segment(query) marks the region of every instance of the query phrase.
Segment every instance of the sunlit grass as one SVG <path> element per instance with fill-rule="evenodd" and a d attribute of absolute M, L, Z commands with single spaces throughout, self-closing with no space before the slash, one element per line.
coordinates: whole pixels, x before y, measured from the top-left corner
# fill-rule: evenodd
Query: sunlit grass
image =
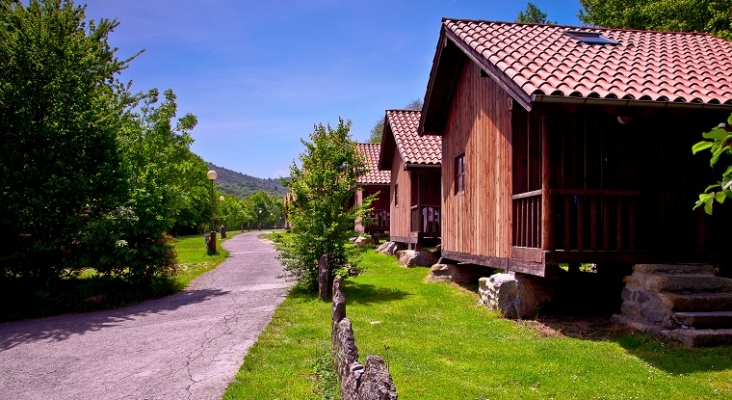
<path fill-rule="evenodd" d="M 387 361 L 401 399 L 732 399 L 732 348 L 688 349 L 668 344 L 645 335 L 610 336 L 599 340 L 583 340 L 560 335 L 546 337 L 522 323 L 501 318 L 497 314 L 477 305 L 477 294 L 451 284 L 426 282 L 427 268 L 408 269 L 397 266 L 393 258 L 369 252 L 364 255 L 362 263 L 367 269 L 363 275 L 346 280 L 344 287 L 347 303 L 347 313 L 352 322 L 362 362 L 366 355 L 380 355 Z M 249 352 L 238 375 L 227 391 L 224 399 L 321 399 L 323 395 L 315 377 L 319 358 L 330 351 L 330 303 L 323 303 L 300 291 L 293 291 L 276 312 L 272 322 Z"/>

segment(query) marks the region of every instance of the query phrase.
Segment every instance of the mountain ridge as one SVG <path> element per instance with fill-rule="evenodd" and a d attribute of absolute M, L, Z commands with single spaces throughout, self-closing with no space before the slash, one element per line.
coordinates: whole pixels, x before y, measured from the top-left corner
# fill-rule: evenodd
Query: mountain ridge
<path fill-rule="evenodd" d="M 236 196 L 241 198 L 245 198 L 261 190 L 277 197 L 282 197 L 289 191 L 280 183 L 279 179 L 267 178 L 259 178 L 235 171 L 207 162 L 209 169 L 217 172 L 218 176 L 215 182 L 218 189 L 227 194 Z"/>

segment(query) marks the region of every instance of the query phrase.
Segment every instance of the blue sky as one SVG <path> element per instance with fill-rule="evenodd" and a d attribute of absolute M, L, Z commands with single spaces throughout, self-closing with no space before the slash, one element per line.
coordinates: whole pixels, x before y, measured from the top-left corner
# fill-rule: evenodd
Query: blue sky
<path fill-rule="evenodd" d="M 86 15 L 90 18 L 118 18 L 120 25 L 111 36 L 110 43 L 119 48 L 118 55 L 124 58 L 145 50 L 122 75 L 122 80 L 132 80 L 135 91 L 172 88 L 178 97 L 179 116 L 190 112 L 198 117 L 199 124 L 193 132 L 193 151 L 214 164 L 257 177 L 269 178 L 288 175 L 290 165 L 303 149 L 300 138 L 306 138 L 317 122 L 336 124 L 339 117 L 352 121 L 351 134 L 355 140 L 366 141 L 374 124 L 383 117 L 386 109 L 403 107 L 411 100 L 424 96 L 442 17 L 513 21 L 526 6 L 525 1 L 487 0 L 422 0 L 418 1 L 346 0 L 88 0 Z M 579 25 L 576 15 L 580 7 L 578 0 L 532 1 L 559 24 Z"/>

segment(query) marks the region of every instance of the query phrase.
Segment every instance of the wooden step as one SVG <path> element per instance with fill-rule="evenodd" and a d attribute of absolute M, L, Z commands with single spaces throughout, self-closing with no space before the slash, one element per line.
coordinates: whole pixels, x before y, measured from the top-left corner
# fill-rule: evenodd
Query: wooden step
<path fill-rule="evenodd" d="M 711 311 L 707 312 L 680 312 L 671 314 L 671 318 L 678 323 L 686 327 L 692 327 L 698 329 L 732 329 L 732 311 Z"/>
<path fill-rule="evenodd" d="M 659 293 L 658 295 L 661 300 L 667 307 L 670 311 L 679 312 L 692 312 L 697 311 L 701 312 L 708 311 L 732 311 L 732 293 L 728 292 L 723 292 L 719 293 L 693 293 L 687 294 Z"/>
<path fill-rule="evenodd" d="M 677 293 L 681 294 L 685 293 L 720 292 L 732 292 L 732 279 L 707 275 L 691 274 L 658 274 L 650 275 L 635 273 L 625 278 L 626 283 L 639 285 L 649 291 L 656 292 Z"/>
<path fill-rule="evenodd" d="M 677 329 L 673 330 L 663 330 L 659 333 L 664 337 L 678 341 L 689 347 L 703 347 L 729 345 L 732 344 L 732 329 Z"/>
<path fill-rule="evenodd" d="M 637 264 L 633 266 L 633 271 L 640 273 L 647 274 L 693 274 L 714 275 L 715 271 L 713 266 L 704 264 Z"/>

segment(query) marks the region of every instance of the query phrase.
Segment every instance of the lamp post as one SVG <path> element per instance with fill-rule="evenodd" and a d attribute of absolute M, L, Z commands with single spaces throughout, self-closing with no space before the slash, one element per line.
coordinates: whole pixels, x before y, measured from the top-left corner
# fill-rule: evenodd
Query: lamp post
<path fill-rule="evenodd" d="M 209 170 L 207 174 L 207 178 L 211 181 L 211 228 L 208 245 L 208 254 L 211 255 L 216 253 L 216 235 L 214 215 L 214 180 L 217 179 L 217 172 L 213 170 Z"/>
<path fill-rule="evenodd" d="M 222 222 L 222 224 L 220 228 L 220 232 L 221 236 L 222 239 L 227 238 L 226 233 L 225 223 Z M 224 197 L 223 195 L 219 197 L 219 201 L 222 202 L 226 199 Z"/>
<path fill-rule="evenodd" d="M 261 232 L 262 226 L 261 218 L 262 216 L 262 209 L 259 209 L 258 212 L 258 227 Z"/>

